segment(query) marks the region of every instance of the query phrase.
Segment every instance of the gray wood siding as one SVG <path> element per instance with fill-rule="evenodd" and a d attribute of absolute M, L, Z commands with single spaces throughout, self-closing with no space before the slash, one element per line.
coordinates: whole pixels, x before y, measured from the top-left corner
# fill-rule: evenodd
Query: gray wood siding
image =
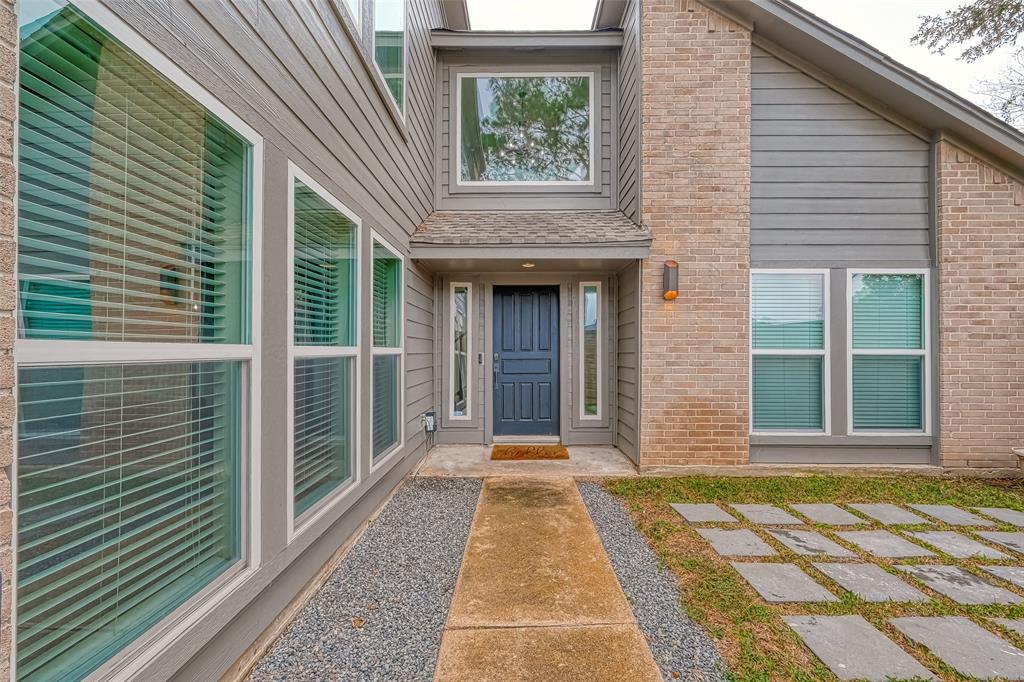
<path fill-rule="evenodd" d="M 752 58 L 752 112 L 751 261 L 756 268 L 776 264 L 829 265 L 921 266 L 930 264 L 929 143 L 903 129 L 756 46 Z"/>
<path fill-rule="evenodd" d="M 628 0 L 623 16 L 623 45 L 619 53 L 618 68 L 618 169 L 618 207 L 635 222 L 640 223 L 640 163 L 640 86 L 641 82 L 640 27 L 640 0 Z"/>
<path fill-rule="evenodd" d="M 434 297 L 432 276 L 408 260 L 405 275 L 405 448 L 370 469 L 370 351 L 369 230 L 373 229 L 408 256 L 408 237 L 434 207 L 435 56 L 430 44 L 430 30 L 443 24 L 438 0 L 408 0 L 407 109 L 403 122 L 394 120 L 368 50 L 372 0 L 365 0 L 362 37 L 354 38 L 341 19 L 342 0 L 159 0 L 103 0 L 105 5 L 263 137 L 263 269 L 262 328 L 253 331 L 260 341 L 262 410 L 251 417 L 259 421 L 261 507 L 247 512 L 259 520 L 262 561 L 243 587 L 229 595 L 139 673 L 139 679 L 216 678 L 235 661 L 331 555 L 351 535 L 426 450 L 419 414 L 434 407 Z M 306 530 L 288 540 L 286 507 L 290 499 L 286 476 L 287 354 L 286 237 L 288 160 L 303 169 L 363 220 L 363 288 L 361 300 L 361 430 L 358 454 L 361 479 L 356 490 L 341 499 Z"/>
<path fill-rule="evenodd" d="M 614 54 L 606 52 L 570 53 L 547 51 L 535 56 L 521 56 L 493 55 L 474 57 L 452 53 L 440 55 L 437 70 L 438 108 L 437 134 L 436 197 L 438 210 L 464 209 L 471 210 L 502 209 L 605 209 L 617 207 L 616 191 L 618 180 L 616 143 L 617 127 L 615 119 L 616 66 Z M 592 187 L 505 187 L 458 186 L 455 175 L 458 158 L 456 123 L 456 74 L 460 69 L 483 70 L 490 72 L 528 72 L 593 70 L 600 74 L 594 85 L 599 116 L 595 133 L 596 144 L 595 177 L 600 181 Z"/>
<path fill-rule="evenodd" d="M 617 278 L 616 383 L 616 446 L 634 460 L 638 461 L 639 436 L 640 308 L 640 262 L 631 265 L 619 273 Z"/>

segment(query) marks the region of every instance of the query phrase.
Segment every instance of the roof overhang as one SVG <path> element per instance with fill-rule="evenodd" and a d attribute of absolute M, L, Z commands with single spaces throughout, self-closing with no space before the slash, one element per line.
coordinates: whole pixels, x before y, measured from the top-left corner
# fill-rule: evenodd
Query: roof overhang
<path fill-rule="evenodd" d="M 616 29 L 596 31 L 462 31 L 443 29 L 434 29 L 431 33 L 431 45 L 437 50 L 501 50 L 602 49 L 612 50 L 621 48 L 623 43 L 622 31 Z"/>
<path fill-rule="evenodd" d="M 596 30 L 620 27 L 624 14 L 626 4 L 626 0 L 597 0 L 592 21 L 592 29 Z"/>
<path fill-rule="evenodd" d="M 467 3 L 466 0 L 442 0 L 441 5 L 445 28 L 465 31 L 470 29 L 470 23 Z"/>
<path fill-rule="evenodd" d="M 619 270 L 632 261 L 648 258 L 650 250 L 650 242 L 627 245 L 602 245 L 594 247 L 571 245 L 556 248 L 549 245 L 523 245 L 512 248 L 487 246 L 446 246 L 414 244 L 410 246 L 410 257 L 430 271 L 439 272 L 524 272 L 606 272 Z"/>
<path fill-rule="evenodd" d="M 924 76 L 901 64 L 854 36 L 839 29 L 787 0 L 698 0 L 707 6 L 753 28 L 755 37 L 766 39 L 807 62 L 819 65 L 835 78 L 881 102 L 896 113 L 924 127 L 963 141 L 1003 163 L 1005 170 L 1024 178 L 1024 133 L 993 116 L 981 108 Z"/>

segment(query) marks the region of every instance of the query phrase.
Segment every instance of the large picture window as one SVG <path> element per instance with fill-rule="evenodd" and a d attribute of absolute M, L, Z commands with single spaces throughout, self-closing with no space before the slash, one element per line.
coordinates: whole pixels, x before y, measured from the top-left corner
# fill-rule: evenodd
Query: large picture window
<path fill-rule="evenodd" d="M 599 419 L 601 415 L 602 390 L 601 345 L 601 321 L 602 317 L 601 284 L 597 282 L 582 282 L 580 286 L 580 350 L 581 354 L 580 391 L 581 401 L 580 410 L 582 419 Z"/>
<path fill-rule="evenodd" d="M 406 50 L 405 45 L 406 17 L 405 0 L 374 0 L 374 59 L 389 92 L 400 112 L 405 113 L 406 87 Z"/>
<path fill-rule="evenodd" d="M 373 235 L 373 270 L 372 275 L 373 297 L 372 426 L 372 454 L 374 460 L 379 460 L 399 448 L 402 442 L 402 405 L 401 400 L 403 345 L 402 312 L 403 308 L 404 264 L 402 257 L 379 236 Z"/>
<path fill-rule="evenodd" d="M 590 184 L 594 181 L 593 156 L 594 137 L 593 106 L 593 73 L 573 73 L 569 74 L 509 74 L 495 75 L 471 74 L 458 76 L 459 183 L 468 185 L 478 183 L 530 184 Z"/>
<path fill-rule="evenodd" d="M 927 430 L 928 350 L 927 274 L 923 272 L 889 271 L 873 272 L 851 271 L 849 281 L 850 311 L 850 348 L 851 422 L 853 431 L 898 432 L 923 432 Z"/>
<path fill-rule="evenodd" d="M 292 391 L 292 455 L 290 467 L 293 496 L 292 524 L 306 512 L 354 478 L 355 424 L 355 380 L 358 339 L 358 271 L 359 225 L 344 207 L 308 176 L 292 167 L 291 199 L 293 339 Z"/>
<path fill-rule="evenodd" d="M 824 432 L 828 431 L 826 398 L 828 369 L 827 365 L 828 331 L 826 312 L 828 272 L 822 271 L 777 271 L 763 270 L 752 273 L 751 301 L 752 353 L 752 429 L 756 432 Z"/>
<path fill-rule="evenodd" d="M 471 363 L 472 285 L 468 283 L 452 283 L 450 300 L 451 310 L 450 326 L 451 330 L 451 419 L 465 420 L 470 418 L 471 389 L 472 374 Z"/>
<path fill-rule="evenodd" d="M 117 33 L 161 65 L 161 73 L 76 7 L 58 2 L 23 2 L 20 9 L 18 240 L 18 445 L 17 456 L 18 570 L 17 667 L 19 679 L 79 679 L 93 672 L 203 590 L 212 589 L 244 565 L 247 542 L 243 529 L 253 375 L 257 356 L 251 342 L 258 278 L 252 275 L 255 207 L 252 169 L 259 161 L 259 136 L 204 93 L 190 78 L 122 28 Z"/>

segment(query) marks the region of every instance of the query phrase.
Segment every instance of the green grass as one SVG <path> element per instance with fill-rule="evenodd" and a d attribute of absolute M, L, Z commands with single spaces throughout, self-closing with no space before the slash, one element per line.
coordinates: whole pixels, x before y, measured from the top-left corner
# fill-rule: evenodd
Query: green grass
<path fill-rule="evenodd" d="M 954 563 L 994 581 L 978 569 L 979 565 L 1019 563 L 1015 560 L 956 559 L 940 554 L 938 558 L 891 561 L 873 558 L 835 537 L 833 527 L 808 525 L 914 585 L 934 598 L 927 604 L 864 603 L 810 566 L 821 559 L 795 555 L 746 520 L 729 528 L 749 527 L 780 551 L 778 559 L 755 559 L 795 563 L 841 598 L 839 602 L 807 605 L 793 604 L 765 604 L 723 557 L 713 552 L 707 542 L 668 506 L 670 502 L 753 503 L 779 504 L 817 502 L 872 502 L 953 504 L 961 507 L 1000 506 L 1024 511 L 1024 486 L 1018 482 L 908 477 L 789 476 L 757 478 L 707 477 L 622 479 L 606 482 L 607 489 L 625 502 L 636 524 L 666 566 L 676 574 L 687 613 L 706 628 L 727 660 L 731 679 L 747 681 L 793 680 L 804 681 L 836 679 L 804 646 L 782 620 L 783 615 L 861 615 L 945 680 L 965 680 L 922 647 L 913 644 L 887 622 L 889 618 L 906 615 L 960 615 L 968 617 L 1024 649 L 1024 640 L 987 622 L 988 617 L 1024 618 L 1024 606 L 963 606 L 941 596 L 893 568 L 894 563 Z M 936 522 L 929 529 L 953 529 Z M 859 528 L 882 527 L 874 522 Z M 1024 594 L 1006 583 L 1001 586 Z M 1015 530 L 1009 526 L 996 526 L 1005 530 Z"/>

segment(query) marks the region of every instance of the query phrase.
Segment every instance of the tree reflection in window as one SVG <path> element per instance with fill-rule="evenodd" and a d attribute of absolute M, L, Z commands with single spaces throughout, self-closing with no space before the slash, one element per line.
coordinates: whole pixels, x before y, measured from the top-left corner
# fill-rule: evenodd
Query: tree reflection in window
<path fill-rule="evenodd" d="M 591 76 L 480 77 L 461 77 L 461 180 L 468 182 L 586 182 L 591 179 Z"/>

